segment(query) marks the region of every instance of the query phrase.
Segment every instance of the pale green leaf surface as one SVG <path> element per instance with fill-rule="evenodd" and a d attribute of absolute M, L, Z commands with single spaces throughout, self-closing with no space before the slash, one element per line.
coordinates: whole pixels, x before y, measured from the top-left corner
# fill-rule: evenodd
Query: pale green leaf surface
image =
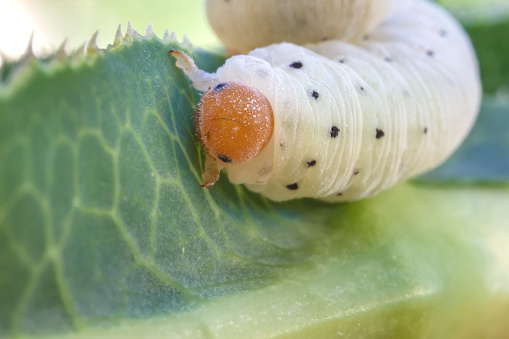
<path fill-rule="evenodd" d="M 404 184 L 373 199 L 351 204 L 329 205 L 306 199 L 278 205 L 227 182 L 225 177 L 209 191 L 199 188 L 201 152 L 192 135 L 192 115 L 199 96 L 167 54 L 171 46 L 154 38 L 141 39 L 82 61 L 27 61 L 23 71 L 2 73 L 7 84 L 0 88 L 0 335 L 54 335 L 66 332 L 73 336 L 146 337 L 177 335 L 221 337 L 288 334 L 347 335 L 457 333 L 468 323 L 471 329 L 483 328 L 477 307 L 508 311 L 508 264 L 505 250 L 509 245 L 506 208 L 509 198 L 507 188 L 448 189 L 417 187 Z M 198 66 L 212 71 L 223 59 L 197 51 Z M 496 317 L 487 322 L 496 331 L 503 327 Z M 443 329 L 436 319 L 449 318 L 452 325 Z"/>
<path fill-rule="evenodd" d="M 0 331 L 16 333 L 58 332 L 70 328 L 110 322 L 127 317 L 142 317 L 187 309 L 200 300 L 266 284 L 289 265 L 309 257 L 312 226 L 304 224 L 284 208 L 277 211 L 265 201 L 225 182 L 208 191 L 200 188 L 199 148 L 192 134 L 192 116 L 198 96 L 167 53 L 173 46 L 163 44 L 157 39 L 147 39 L 97 56 L 76 66 L 62 62 L 57 66 L 35 61 L 21 80 L 11 79 L 15 92 L 7 88 L 0 104 L 0 234 L 4 244 L 0 248 L 0 272 L 7 272 L 0 281 Z M 207 62 L 212 66 L 215 57 L 208 55 Z"/>
<path fill-rule="evenodd" d="M 67 338 L 136 338 L 141 337 L 236 338 L 288 337 L 297 338 L 371 338 L 375 337 L 406 338 L 501 338 L 508 330 L 505 316 L 509 310 L 509 258 L 507 251 L 509 243 L 506 206 L 509 202 L 509 190 L 492 188 L 446 188 L 415 186 L 403 184 L 375 198 L 344 205 L 314 207 L 316 212 L 327 216 L 328 237 L 316 242 L 316 251 L 306 262 L 299 264 L 269 285 L 208 302 L 190 311 L 155 318 L 151 321 L 127 321 L 114 329 L 85 331 Z"/>

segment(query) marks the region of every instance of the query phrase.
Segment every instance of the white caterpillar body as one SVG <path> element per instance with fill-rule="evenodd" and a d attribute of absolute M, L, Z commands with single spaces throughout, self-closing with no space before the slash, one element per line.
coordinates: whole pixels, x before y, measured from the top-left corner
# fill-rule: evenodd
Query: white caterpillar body
<path fill-rule="evenodd" d="M 452 17 L 436 5 L 424 0 L 416 0 L 409 2 L 402 2 L 378 28 L 370 32 L 367 40 L 355 45 L 340 41 L 328 41 L 303 47 L 287 43 L 277 44 L 255 50 L 248 54 L 231 57 L 214 75 L 191 71 L 187 72 L 197 88 L 204 90 L 213 84 L 234 80 L 251 84 L 266 96 L 274 112 L 274 132 L 268 145 L 254 159 L 227 167 L 229 180 L 236 184 L 245 184 L 250 189 L 277 201 L 303 197 L 312 197 L 332 201 L 350 201 L 373 195 L 401 181 L 436 167 L 452 153 L 466 136 L 475 121 L 480 102 L 481 88 L 475 54 L 465 33 Z"/>
<path fill-rule="evenodd" d="M 282 0 L 245 0 L 241 1 L 229 0 L 207 0 L 206 4 L 209 21 L 212 27 L 223 43 L 232 50 L 245 53 L 255 48 L 285 41 L 301 45 L 307 43 L 318 42 L 331 39 L 350 41 L 357 41 L 363 33 L 376 27 L 387 15 L 394 0 L 316 0 L 312 1 Z"/>

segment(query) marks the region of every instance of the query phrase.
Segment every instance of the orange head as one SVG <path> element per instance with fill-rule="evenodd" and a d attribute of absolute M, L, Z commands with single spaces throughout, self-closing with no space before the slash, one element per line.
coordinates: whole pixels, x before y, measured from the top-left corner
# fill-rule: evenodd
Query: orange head
<path fill-rule="evenodd" d="M 239 163 L 252 159 L 261 152 L 265 145 L 269 142 L 272 135 L 274 122 L 272 108 L 268 100 L 261 92 L 251 85 L 235 81 L 220 83 L 206 92 L 202 97 L 194 118 L 196 136 L 209 156 L 225 165 Z"/>

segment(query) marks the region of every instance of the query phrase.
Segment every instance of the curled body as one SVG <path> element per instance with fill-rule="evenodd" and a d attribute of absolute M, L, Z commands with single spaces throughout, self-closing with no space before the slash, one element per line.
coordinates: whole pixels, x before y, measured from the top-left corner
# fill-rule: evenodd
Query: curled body
<path fill-rule="evenodd" d="M 277 201 L 306 197 L 311 197 L 333 202 L 355 200 L 373 195 L 401 181 L 418 175 L 439 165 L 453 152 L 467 135 L 475 121 L 479 109 L 481 89 L 476 58 L 468 37 L 457 22 L 439 6 L 425 0 L 401 1 L 381 25 L 369 32 L 362 42 L 352 44 L 338 39 L 302 46 L 286 43 L 275 44 L 254 50 L 247 55 L 238 55 L 231 58 L 214 74 L 202 73 L 184 54 L 175 54 L 179 60 L 177 65 L 184 69 L 196 88 L 205 91 L 217 84 L 232 81 L 248 84 L 261 92 L 269 102 L 273 112 L 273 130 L 271 139 L 256 156 L 246 161 L 223 164 L 216 158 L 208 156 L 209 168 L 212 161 L 226 168 L 230 182 L 237 184 L 244 184 L 251 190 Z"/>
<path fill-rule="evenodd" d="M 240 1 L 206 0 L 207 15 L 212 28 L 229 50 L 242 53 L 246 53 L 256 48 L 284 41 L 300 45 L 319 42 L 326 40 L 340 40 L 355 42 L 361 39 L 363 33 L 376 27 L 383 21 L 391 9 L 392 3 L 397 0 L 316 0 L 312 1 L 292 0 L 244 0 Z"/>

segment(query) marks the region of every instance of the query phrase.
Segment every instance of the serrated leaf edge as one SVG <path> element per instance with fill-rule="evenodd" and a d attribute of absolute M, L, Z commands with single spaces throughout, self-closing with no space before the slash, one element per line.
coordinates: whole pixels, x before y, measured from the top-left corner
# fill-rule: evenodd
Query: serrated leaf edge
<path fill-rule="evenodd" d="M 15 64 L 3 80 L 0 76 L 0 98 L 7 96 L 16 88 L 18 84 L 22 84 L 26 78 L 30 76 L 35 69 L 39 66 L 44 65 L 43 69 L 47 72 L 51 72 L 61 67 L 78 67 L 85 63 L 89 63 L 94 62 L 95 58 L 107 52 L 113 51 L 123 47 L 131 45 L 135 41 L 139 41 L 143 39 L 157 39 L 164 43 L 180 43 L 182 47 L 188 50 L 193 50 L 194 47 L 186 36 L 179 42 L 174 32 L 170 33 L 166 28 L 162 38 L 159 38 L 154 31 L 151 23 L 147 26 L 144 36 L 134 29 L 129 21 L 125 34 L 122 34 L 122 25 L 119 25 L 114 37 L 113 44 L 109 44 L 106 48 L 100 48 L 97 44 L 97 39 L 100 31 L 93 33 L 90 39 L 71 52 L 67 52 L 68 39 L 64 39 L 60 46 L 54 51 L 45 56 L 36 56 L 33 51 L 34 32 L 31 36 L 28 42 L 26 50 L 18 60 L 9 60 L 2 56 L 4 63 L 2 67 Z"/>

